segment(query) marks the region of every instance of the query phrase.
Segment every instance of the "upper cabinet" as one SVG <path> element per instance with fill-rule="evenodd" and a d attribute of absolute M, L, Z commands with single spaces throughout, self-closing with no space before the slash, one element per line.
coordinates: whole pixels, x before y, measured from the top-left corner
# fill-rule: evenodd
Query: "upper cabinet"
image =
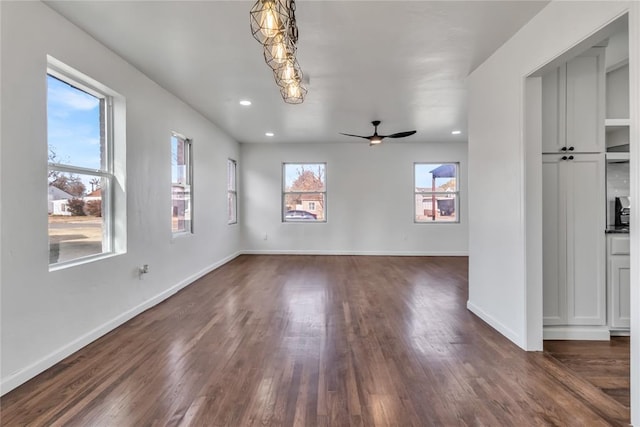
<path fill-rule="evenodd" d="M 595 47 L 574 58 L 542 77 L 542 130 L 542 149 L 544 153 L 574 152 L 597 153 L 605 151 L 605 48 Z"/>
<path fill-rule="evenodd" d="M 629 68 L 628 63 L 613 68 L 607 71 L 606 78 L 606 118 L 605 122 L 606 134 L 606 150 L 609 152 L 628 152 L 630 140 L 629 99 Z"/>

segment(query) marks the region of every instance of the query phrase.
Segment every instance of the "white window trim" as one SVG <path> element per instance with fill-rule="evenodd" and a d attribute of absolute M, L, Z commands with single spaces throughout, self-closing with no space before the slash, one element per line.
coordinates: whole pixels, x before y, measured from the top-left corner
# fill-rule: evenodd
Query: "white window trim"
<path fill-rule="evenodd" d="M 187 167 L 187 171 L 185 176 L 187 181 L 186 183 L 182 185 L 184 188 L 189 187 L 190 203 L 190 216 L 189 229 L 185 230 L 173 231 L 172 226 L 171 229 L 172 239 L 194 235 L 194 197 L 193 174 L 193 140 L 177 132 L 171 132 L 171 137 L 174 138 L 181 139 L 184 143 L 187 160 L 185 163 Z M 171 186 L 180 185 L 175 183 L 171 180 Z"/>
<path fill-rule="evenodd" d="M 327 162 L 282 162 L 282 182 L 281 207 L 281 219 L 282 223 L 327 223 L 328 214 L 327 201 L 327 192 L 328 188 L 327 177 Z M 290 191 L 288 192 L 285 190 L 286 186 L 286 165 L 324 165 L 324 191 L 314 191 L 308 192 Z M 284 205 L 286 194 L 307 194 L 309 193 L 319 193 L 323 195 L 323 200 L 324 218 L 321 220 L 307 220 L 285 219 L 285 213 Z"/>
<path fill-rule="evenodd" d="M 460 224 L 461 220 L 460 215 L 460 186 L 459 188 L 460 180 L 460 162 L 446 161 L 441 162 L 437 161 L 426 161 L 422 162 L 413 162 L 413 180 L 412 184 L 413 188 L 413 220 L 414 224 Z M 448 164 L 456 165 L 456 191 L 452 192 L 435 191 L 421 192 L 416 192 L 416 166 L 419 165 L 430 165 L 441 164 L 439 165 Z M 416 218 L 416 196 L 426 196 L 430 197 L 433 195 L 448 195 L 450 194 L 455 195 L 455 203 L 456 221 L 450 221 L 438 220 L 418 221 Z"/>
<path fill-rule="evenodd" d="M 48 162 L 47 170 L 95 176 L 106 180 L 106 188 L 101 189 L 102 198 L 103 236 L 101 253 L 75 258 L 71 260 L 49 264 L 49 271 L 54 271 L 110 257 L 116 254 L 115 246 L 113 190 L 115 181 L 113 148 L 114 144 L 114 126 L 113 101 L 115 93 L 96 81 L 50 56 L 47 56 L 47 67 L 46 74 L 66 83 L 99 99 L 104 100 L 105 130 L 104 156 L 106 165 L 105 169 L 94 169 L 64 164 Z"/>
<path fill-rule="evenodd" d="M 235 220 L 228 220 L 228 225 L 238 224 L 238 203 L 237 180 L 237 161 L 233 159 L 229 158 L 227 164 L 227 168 L 232 167 L 234 176 L 233 179 L 233 189 L 229 189 L 229 182 L 227 182 L 227 197 L 234 195 L 234 201 L 235 207 L 234 205 Z M 227 180 L 229 179 L 229 175 L 227 175 Z M 228 212 L 228 217 L 230 216 L 230 212 Z"/>

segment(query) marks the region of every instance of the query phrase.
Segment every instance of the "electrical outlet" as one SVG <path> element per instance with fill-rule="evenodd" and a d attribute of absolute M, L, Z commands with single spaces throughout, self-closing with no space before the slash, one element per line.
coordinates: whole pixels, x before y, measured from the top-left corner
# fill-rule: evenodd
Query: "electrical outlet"
<path fill-rule="evenodd" d="M 138 268 L 138 271 L 139 279 L 142 280 L 144 275 L 149 273 L 149 265 L 147 264 L 145 264 Z"/>

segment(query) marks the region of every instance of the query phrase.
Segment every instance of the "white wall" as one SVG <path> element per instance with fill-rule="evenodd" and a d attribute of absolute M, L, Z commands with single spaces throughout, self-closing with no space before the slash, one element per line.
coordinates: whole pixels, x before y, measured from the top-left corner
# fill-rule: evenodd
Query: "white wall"
<path fill-rule="evenodd" d="M 540 169 L 540 157 L 526 155 L 524 145 L 524 99 L 525 77 L 583 40 L 623 13 L 629 6 L 628 2 L 562 2 L 552 2 L 469 76 L 469 209 L 470 213 L 469 236 L 470 271 L 469 276 L 469 308 L 521 347 L 533 350 L 541 349 L 541 334 L 527 329 L 527 310 L 542 311 L 540 295 L 527 294 L 527 247 L 541 247 L 537 245 L 527 246 L 526 226 L 529 219 L 533 221 L 541 214 L 540 202 L 525 204 L 526 190 L 540 194 L 541 182 L 527 182 L 527 170 Z M 486 209 L 486 205 L 493 205 L 504 199 L 512 201 L 511 210 L 497 214 Z M 541 294 L 541 283 L 535 283 L 537 293 Z M 540 176 L 533 173 L 528 177 L 540 180 Z M 531 274 L 538 282 L 540 274 Z M 537 328 L 542 329 L 541 321 Z"/>
<path fill-rule="evenodd" d="M 1 70 L 2 140 L 1 187 L 1 324 L 2 328 L 1 357 L 2 393 L 7 391 L 148 307 L 168 296 L 197 277 L 236 255 L 239 250 L 239 226 L 228 226 L 226 216 L 226 163 L 228 157 L 239 158 L 238 144 L 189 107 L 40 2 L 0 2 L 2 66 Z M 103 83 L 126 98 L 126 143 L 127 253 L 110 258 L 53 272 L 48 271 L 47 203 L 46 77 L 47 54 Z M 195 160 L 194 169 L 194 235 L 172 240 L 170 210 L 170 131 L 177 131 L 193 139 Z M 149 263 L 150 272 L 142 281 L 137 278 L 137 267 Z"/>
<path fill-rule="evenodd" d="M 466 174 L 467 144 L 396 141 L 390 140 L 377 147 L 369 147 L 366 141 L 335 144 L 241 144 L 241 220 L 244 232 L 244 249 L 254 253 L 375 254 L 418 255 L 467 255 L 467 226 L 468 220 Z M 413 162 L 460 162 L 461 223 L 457 224 L 414 224 Z M 327 223 L 281 223 L 282 162 L 327 162 Z"/>

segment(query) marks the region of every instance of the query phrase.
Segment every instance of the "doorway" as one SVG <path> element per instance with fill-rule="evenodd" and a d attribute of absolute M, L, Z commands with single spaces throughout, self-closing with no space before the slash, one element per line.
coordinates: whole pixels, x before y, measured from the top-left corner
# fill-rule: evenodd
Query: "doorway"
<path fill-rule="evenodd" d="M 606 99 L 606 89 L 601 101 L 605 117 L 601 120 L 610 119 L 604 122 L 609 126 L 602 128 L 602 151 L 598 153 L 592 147 L 583 151 L 591 156 L 589 160 L 592 164 L 591 168 L 601 174 L 602 205 L 598 209 L 602 211 L 601 220 L 592 216 L 592 223 L 596 220 L 601 221 L 600 233 L 602 260 L 599 266 L 603 270 L 595 274 L 601 274 L 600 282 L 596 281 L 598 289 L 590 288 L 592 294 L 585 298 L 576 282 L 576 277 L 569 277 L 579 266 L 575 259 L 567 259 L 575 256 L 575 252 L 571 254 L 571 245 L 576 250 L 576 242 L 564 242 L 565 246 L 559 249 L 563 252 L 559 254 L 549 254 L 548 249 L 549 245 L 544 240 L 545 233 L 555 237 L 562 236 L 574 238 L 576 230 L 550 230 L 544 219 L 552 215 L 564 215 L 564 219 L 571 219 L 585 211 L 575 209 L 577 205 L 565 206 L 561 209 L 549 208 L 550 200 L 557 200 L 561 197 L 571 196 L 571 188 L 562 183 L 562 178 L 573 185 L 588 175 L 576 174 L 570 170 L 576 163 L 567 163 L 578 159 L 577 155 L 579 148 L 571 144 L 558 144 L 559 152 L 553 153 L 556 158 L 552 167 L 544 167 L 546 160 L 548 165 L 552 153 L 548 150 L 549 140 L 549 133 L 558 133 L 566 137 L 567 128 L 562 130 L 545 128 L 548 123 L 549 108 L 545 104 L 549 95 L 544 93 L 544 89 L 551 84 L 556 84 L 559 89 L 565 91 L 565 102 L 574 102 L 567 93 L 567 77 L 566 73 L 571 71 L 575 72 L 576 66 L 570 64 L 567 71 L 568 64 L 575 58 L 585 55 L 588 49 L 601 49 L 605 58 L 609 56 L 610 61 L 603 64 L 604 72 L 602 78 L 606 84 L 614 84 L 619 75 L 624 73 L 624 66 L 628 75 L 629 66 L 635 70 L 637 58 L 630 54 L 628 41 L 634 37 L 629 37 L 629 18 L 626 14 L 590 36 L 572 49 L 544 66 L 526 78 L 525 85 L 525 119 L 526 197 L 527 210 L 529 214 L 526 220 L 527 244 L 527 297 L 528 301 L 527 326 L 529 347 L 536 347 L 535 342 L 541 342 L 545 339 L 566 340 L 577 340 L 573 342 L 567 341 L 569 347 L 578 345 L 579 340 L 608 340 L 611 335 L 630 335 L 630 311 L 627 312 L 627 327 L 621 327 L 620 318 L 612 319 L 612 313 L 615 307 L 613 298 L 620 296 L 619 290 L 617 294 L 611 291 L 610 284 L 613 275 L 610 256 L 618 253 L 612 252 L 612 245 L 610 236 L 603 234 L 614 217 L 607 201 L 616 197 L 612 193 L 625 190 L 615 187 L 606 187 L 611 183 L 611 179 L 607 180 L 607 167 L 609 158 L 618 160 L 625 157 L 619 154 L 612 155 L 608 153 L 624 152 L 625 148 L 612 148 L 624 145 L 620 143 L 622 136 L 626 131 L 626 157 L 628 163 L 630 176 L 627 182 L 629 186 L 626 190 L 628 195 L 638 194 L 638 182 L 630 177 L 637 176 L 633 159 L 637 159 L 637 132 L 630 132 L 637 124 L 637 107 L 629 107 L 629 98 L 627 98 L 627 112 L 631 113 L 626 118 L 626 122 L 612 119 L 621 119 L 625 117 L 613 117 L 606 114 L 615 111 L 620 111 L 615 104 L 610 103 L 615 99 Z M 627 292 L 626 301 L 629 311 L 632 306 L 631 301 L 638 302 L 638 292 L 633 289 L 631 277 L 632 249 L 627 249 L 626 253 L 619 253 L 627 257 L 628 266 L 626 272 L 627 278 L 623 286 Z M 583 358 L 570 361 L 564 356 L 565 352 L 558 344 L 559 340 L 544 347 L 557 355 L 558 359 L 568 363 L 582 363 L 582 366 L 574 365 L 574 370 L 584 369 L 589 370 L 588 362 Z M 605 341 L 606 345 L 614 345 L 617 351 L 630 347 L 629 339 L 613 337 L 613 341 Z M 638 77 L 636 72 L 627 82 L 626 93 L 628 97 L 632 87 L 638 88 Z M 560 83 L 549 83 L 549 75 L 559 70 L 556 74 L 563 76 L 565 87 Z M 571 110 L 572 106 L 560 105 L 564 109 L 554 112 L 560 114 L 573 114 L 569 119 L 576 118 L 575 109 Z M 556 293 L 551 293 L 547 281 L 554 274 L 559 281 L 559 285 L 555 287 Z M 565 265 L 551 266 L 561 273 L 549 274 L 549 265 L 554 259 L 559 263 Z M 549 188 L 558 188 L 558 193 L 549 198 Z M 575 126 L 577 123 L 566 123 L 567 116 L 560 118 L 565 126 Z M 637 93 L 631 96 L 631 103 L 637 105 Z M 620 94 L 620 86 L 615 86 L 610 92 Z M 631 360 L 637 361 L 640 355 L 632 350 L 633 356 Z M 622 50 L 618 44 L 622 40 L 626 40 L 627 43 Z M 632 50 L 637 45 L 637 41 L 631 40 Z M 598 344 L 592 342 L 591 347 L 587 344 L 585 348 L 594 347 Z M 633 34 L 637 34 L 637 28 L 632 27 Z M 585 247 L 577 245 L 577 251 L 581 250 Z M 580 189 L 578 194 L 584 194 L 585 189 Z M 619 393 L 621 387 L 616 387 L 615 393 Z M 616 306 L 620 309 L 621 303 L 619 299 Z M 555 182 L 560 182 L 560 187 L 554 186 Z M 563 285 L 570 284 L 563 289 L 558 286 Z M 627 241 L 631 241 L 627 230 Z M 549 178 L 553 173 L 559 176 Z M 577 60 L 581 65 L 586 61 Z M 586 169 L 581 166 L 583 174 Z M 638 383 L 632 381 L 636 388 Z M 583 220 L 586 214 L 578 219 Z M 622 401 L 630 399 L 622 397 Z M 568 83 L 575 85 L 576 81 Z M 541 343 L 537 348 L 543 348 Z M 607 354 L 606 357 L 616 357 Z M 632 247 L 628 243 L 626 248 Z M 592 362 L 597 358 L 594 355 Z M 579 73 L 580 78 L 585 77 Z M 636 257 L 638 252 L 633 252 Z M 588 314 L 587 307 L 591 310 Z M 619 309 L 617 315 L 621 314 Z M 629 378 L 627 373 L 627 384 Z M 605 357 L 604 353 L 600 354 Z"/>

